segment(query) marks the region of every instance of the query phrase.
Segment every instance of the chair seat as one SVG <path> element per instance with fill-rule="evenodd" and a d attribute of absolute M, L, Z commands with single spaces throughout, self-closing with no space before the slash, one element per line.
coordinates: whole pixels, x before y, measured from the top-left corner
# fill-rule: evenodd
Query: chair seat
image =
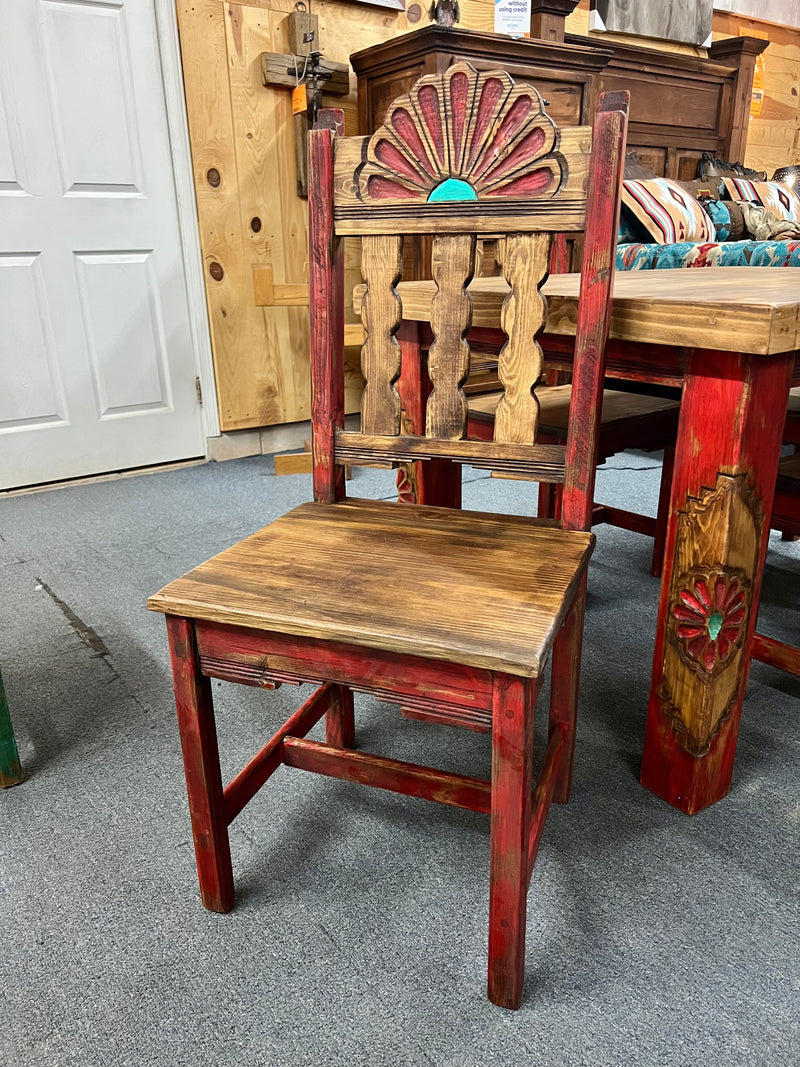
<path fill-rule="evenodd" d="M 604 390 L 601 423 L 606 427 L 616 422 L 626 420 L 660 416 L 665 413 L 673 413 L 676 420 L 680 405 L 678 401 L 614 390 Z M 569 419 L 569 407 L 572 387 L 567 385 L 538 388 L 536 395 L 539 402 L 539 434 L 545 433 L 565 438 Z M 468 397 L 470 416 L 493 418 L 503 392 Z"/>
<path fill-rule="evenodd" d="M 560 530 L 555 524 L 527 518 L 352 499 L 333 505 L 306 503 L 170 584 L 148 601 L 148 608 L 168 614 L 352 644 L 534 677 L 543 669 L 556 634 L 578 590 L 595 542 L 592 533 Z"/>

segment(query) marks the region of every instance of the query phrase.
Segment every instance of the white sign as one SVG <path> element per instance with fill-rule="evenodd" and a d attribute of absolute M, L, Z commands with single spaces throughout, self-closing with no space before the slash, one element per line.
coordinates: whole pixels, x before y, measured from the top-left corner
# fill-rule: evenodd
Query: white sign
<path fill-rule="evenodd" d="M 530 37 L 530 0 L 495 0 L 494 33 L 503 34 L 513 37 Z"/>

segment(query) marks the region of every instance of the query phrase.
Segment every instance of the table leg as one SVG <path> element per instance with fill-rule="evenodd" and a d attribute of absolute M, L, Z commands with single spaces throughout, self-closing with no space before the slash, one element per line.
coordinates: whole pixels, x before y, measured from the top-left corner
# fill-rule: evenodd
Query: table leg
<path fill-rule="evenodd" d="M 455 508 L 461 508 L 461 466 L 447 459 L 434 459 L 401 466 L 398 472 L 398 487 L 400 498 L 406 502 Z M 419 339 L 419 324 L 412 321 L 403 321 L 397 335 L 402 355 L 402 370 L 398 388 L 401 396 L 407 431 L 420 436 L 425 436 L 426 406 L 431 387 Z"/>
<path fill-rule="evenodd" d="M 747 356 L 726 352 L 692 350 L 688 356 L 676 450 L 641 781 L 647 788 L 690 815 L 726 796 L 730 785 L 764 564 L 786 401 L 795 353 L 773 356 Z"/>

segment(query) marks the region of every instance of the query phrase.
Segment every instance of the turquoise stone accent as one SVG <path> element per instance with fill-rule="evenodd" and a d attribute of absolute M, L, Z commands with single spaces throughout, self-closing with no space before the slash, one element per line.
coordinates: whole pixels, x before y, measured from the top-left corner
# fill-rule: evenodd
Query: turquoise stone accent
<path fill-rule="evenodd" d="M 433 202 L 477 200 L 477 195 L 474 189 L 466 182 L 459 179 L 449 178 L 434 188 L 428 198 L 428 202 Z"/>
<path fill-rule="evenodd" d="M 716 640 L 722 628 L 723 622 L 723 615 L 719 612 L 714 612 L 708 619 L 707 626 L 708 632 L 712 640 Z"/>

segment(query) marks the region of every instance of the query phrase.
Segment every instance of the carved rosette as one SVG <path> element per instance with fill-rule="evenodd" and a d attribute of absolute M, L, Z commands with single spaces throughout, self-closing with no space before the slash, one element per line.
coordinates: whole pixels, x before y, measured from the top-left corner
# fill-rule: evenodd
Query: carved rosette
<path fill-rule="evenodd" d="M 678 584 L 683 587 L 671 609 L 670 625 L 676 638 L 682 660 L 704 678 L 710 678 L 725 666 L 743 642 L 750 595 L 750 582 L 741 570 L 717 566 L 710 568 L 696 567 L 680 577 Z"/>
<path fill-rule="evenodd" d="M 698 497 L 689 496 L 678 516 L 678 528 L 669 593 L 668 619 L 660 694 L 664 713 L 669 716 L 685 750 L 695 756 L 704 756 L 737 699 L 744 671 L 744 645 L 751 613 L 753 582 L 756 571 L 764 522 L 763 508 L 748 486 L 745 475 L 717 474 L 715 486 L 702 489 Z"/>
<path fill-rule="evenodd" d="M 536 89 L 527 85 L 516 85 L 506 72 L 478 72 L 467 63 L 458 63 L 441 74 L 423 76 L 407 94 L 392 102 L 383 125 L 372 135 L 366 148 L 366 158 L 356 174 L 356 187 L 363 202 L 404 201 L 421 204 L 445 202 L 554 197 L 568 177 L 566 162 L 558 150 L 559 132 Z"/>

